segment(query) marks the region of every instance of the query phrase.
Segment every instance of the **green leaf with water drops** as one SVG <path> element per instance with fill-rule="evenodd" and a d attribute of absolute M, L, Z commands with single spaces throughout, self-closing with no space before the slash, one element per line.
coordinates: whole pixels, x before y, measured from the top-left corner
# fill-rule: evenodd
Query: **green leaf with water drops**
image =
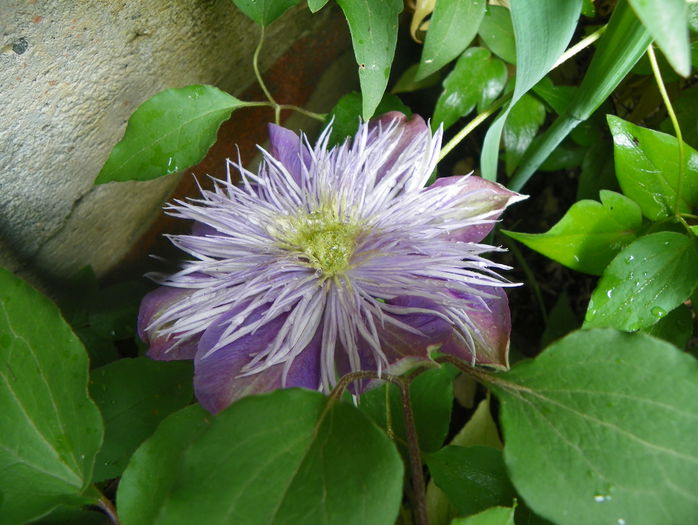
<path fill-rule="evenodd" d="M 555 343 L 533 360 L 519 363 L 507 372 L 493 376 L 489 386 L 500 400 L 500 417 L 505 439 L 504 457 L 514 486 L 533 511 L 558 525 L 600 524 L 677 525 L 692 523 L 698 515 L 698 499 L 695 494 L 695 481 L 698 477 L 698 440 L 693 438 L 698 421 L 698 362 L 691 356 L 662 341 L 643 334 L 627 334 L 608 329 L 578 331 Z"/>
<path fill-rule="evenodd" d="M 22 524 L 46 513 L 61 503 L 86 503 L 84 493 L 89 484 L 95 456 L 102 440 L 102 422 L 98 409 L 88 395 L 88 357 L 82 345 L 51 301 L 17 277 L 0 268 L 0 524 L 5 525 Z"/>
<path fill-rule="evenodd" d="M 363 103 L 362 114 L 364 120 L 370 119 L 374 114 L 385 92 L 396 47 L 398 27 L 398 16 L 403 8 L 403 2 L 399 0 L 383 0 L 378 2 L 371 0 L 337 0 L 348 22 L 354 51 L 357 63 Z"/>
<path fill-rule="evenodd" d="M 595 327 L 608 326 L 623 330 L 637 330 L 654 324 L 687 299 L 698 285 L 698 239 L 673 232 L 658 232 L 639 238 L 619 253 L 607 267 L 591 297 L 586 314 L 584 327 Z"/>
<path fill-rule="evenodd" d="M 642 329 L 643 332 L 671 343 L 680 349 L 685 349 L 693 333 L 693 326 L 694 322 L 691 310 L 687 305 L 681 304 L 656 323 L 648 327 Z"/>
<path fill-rule="evenodd" d="M 298 4 L 299 0 L 233 0 L 234 4 L 250 18 L 258 24 L 265 26 L 269 24 L 281 16 L 286 10 L 295 5 Z"/>
<path fill-rule="evenodd" d="M 381 525 L 395 522 L 402 497 L 404 467 L 395 446 L 384 433 L 353 405 L 326 398 L 320 392 L 297 389 L 282 389 L 265 395 L 245 397 L 210 419 L 208 424 L 193 414 L 193 430 L 187 429 L 185 439 L 178 440 L 173 420 L 165 420 L 154 436 L 140 448 L 123 476 L 130 486 L 124 494 L 120 487 L 118 501 L 122 505 L 122 498 L 137 498 L 147 509 L 151 522 L 123 520 L 125 525 L 189 525 L 196 523 L 219 525 L 294 525 L 302 523 L 317 525 Z M 154 468 L 158 490 L 154 497 L 139 495 Z M 168 465 L 163 465 L 158 458 L 157 443 L 167 445 Z"/>
<path fill-rule="evenodd" d="M 465 51 L 456 63 L 454 69 L 448 74 L 443 83 L 444 90 L 437 101 L 432 120 L 432 128 L 436 129 L 442 122 L 445 130 L 453 125 L 458 119 L 468 114 L 478 105 L 485 105 L 499 95 L 506 84 L 507 72 L 505 64 L 491 54 L 488 49 L 477 47 L 472 47 Z"/>
<path fill-rule="evenodd" d="M 481 512 L 475 515 L 456 519 L 451 522 L 451 525 L 515 525 L 514 519 L 515 515 L 515 509 L 508 507 L 492 507 Z"/>
<path fill-rule="evenodd" d="M 620 250 L 634 240 L 642 223 L 642 219 L 639 207 L 630 199 L 621 194 L 603 189 L 600 193 L 601 202 L 586 200 L 579 201 L 572 205 L 563 218 L 547 232 L 540 234 L 533 234 L 501 230 L 507 235 L 521 242 L 530 248 L 572 269 L 599 276 Z"/>
<path fill-rule="evenodd" d="M 134 359 L 121 359 L 92 371 L 90 389 L 91 395 L 101 410 L 105 426 L 105 437 L 103 445 L 96 458 L 93 481 L 97 482 L 116 477 L 122 473 L 131 455 L 141 443 L 152 434 L 159 422 L 171 413 L 189 404 L 192 400 L 192 367 L 190 361 L 161 362 L 142 357 Z"/>
<path fill-rule="evenodd" d="M 418 80 L 424 78 L 437 71 L 464 51 L 476 35 L 485 12 L 486 6 L 486 0 L 470 0 L 466 2 L 459 0 L 439 0 L 436 4 L 430 20 L 417 75 Z"/>
<path fill-rule="evenodd" d="M 217 88 L 207 85 L 193 85 L 185 87 L 165 90 L 155 95 L 140 105 L 129 119 L 124 136 L 111 152 L 110 156 L 94 182 L 98 184 L 116 181 L 137 180 L 145 181 L 186 169 L 201 161 L 215 141 L 220 125 L 229 118 L 233 110 L 248 104 Z"/>
<path fill-rule="evenodd" d="M 446 493 L 450 502 L 456 509 L 459 515 L 470 515 L 495 505 L 511 505 L 515 496 L 515 492 L 508 477 L 501 452 L 494 448 L 483 446 L 447 446 L 426 458 L 430 473 L 438 487 Z"/>
<path fill-rule="evenodd" d="M 698 152 L 684 142 L 685 157 L 682 175 L 680 174 L 678 158 L 678 140 L 673 136 L 633 124 L 613 115 L 608 115 L 608 123 L 613 137 L 616 174 L 623 193 L 639 204 L 644 215 L 652 220 L 661 220 L 676 212 L 689 212 L 698 205 Z M 678 201 L 678 209 L 674 211 L 674 206 Z"/>

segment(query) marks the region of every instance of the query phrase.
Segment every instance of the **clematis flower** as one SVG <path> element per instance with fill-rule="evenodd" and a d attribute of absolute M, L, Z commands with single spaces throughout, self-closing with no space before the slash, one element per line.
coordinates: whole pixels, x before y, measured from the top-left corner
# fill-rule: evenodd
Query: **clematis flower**
<path fill-rule="evenodd" d="M 343 374 L 361 370 L 398 374 L 418 363 L 428 361 L 433 348 L 475 364 L 506 367 L 510 326 L 509 308 L 503 288 L 510 284 L 496 273 L 506 267 L 486 260 L 482 254 L 497 249 L 481 243 L 505 208 L 524 197 L 501 186 L 471 175 L 440 178 L 428 188 L 424 187 L 436 165 L 442 132 L 432 134 L 422 119 L 393 112 L 361 126 L 356 135 L 342 145 L 328 150 L 329 127 L 312 148 L 304 137 L 271 124 L 270 145 L 256 174 L 228 160 L 228 177 L 198 199 L 178 201 L 165 207 L 170 215 L 194 221 L 192 234 L 172 236 L 170 241 L 191 256 L 174 275 L 155 277 L 162 286 L 144 298 L 139 315 L 139 332 L 154 360 L 193 359 L 195 367 L 194 388 L 200 404 L 213 413 L 218 412 L 240 397 L 284 387 L 303 387 L 328 392 Z M 230 169 L 239 170 L 242 182 L 233 184 Z"/>

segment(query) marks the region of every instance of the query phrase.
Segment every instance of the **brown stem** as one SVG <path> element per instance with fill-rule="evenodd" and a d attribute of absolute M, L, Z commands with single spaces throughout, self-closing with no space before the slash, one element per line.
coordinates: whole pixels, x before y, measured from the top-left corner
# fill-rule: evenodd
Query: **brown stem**
<path fill-rule="evenodd" d="M 97 507 L 99 507 L 102 512 L 107 515 L 113 525 L 120 525 L 120 521 L 116 510 L 110 499 L 103 495 L 96 502 Z"/>

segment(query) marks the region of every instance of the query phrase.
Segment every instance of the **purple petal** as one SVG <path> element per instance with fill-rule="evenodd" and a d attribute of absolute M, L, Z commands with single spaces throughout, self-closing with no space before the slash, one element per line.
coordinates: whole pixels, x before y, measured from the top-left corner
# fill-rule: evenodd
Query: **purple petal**
<path fill-rule="evenodd" d="M 284 380 L 285 363 L 280 363 L 260 372 L 250 375 L 241 375 L 243 368 L 255 353 L 271 344 L 289 315 L 282 315 L 265 324 L 253 333 L 245 336 L 226 346 L 218 349 L 207 357 L 203 357 L 219 340 L 228 320 L 247 306 L 243 304 L 226 313 L 202 335 L 199 345 L 199 350 L 194 362 L 195 368 L 194 387 L 197 399 L 203 407 L 213 413 L 219 412 L 241 397 L 274 390 L 280 388 L 300 387 L 312 389 L 317 389 L 320 382 L 320 347 L 321 339 L 319 331 L 312 341 L 293 361 Z M 266 307 L 261 307 L 254 311 L 245 322 L 253 322 L 261 316 Z"/>
<path fill-rule="evenodd" d="M 275 124 L 268 124 L 269 138 L 269 151 L 273 157 L 282 163 L 293 177 L 296 183 L 300 184 L 302 176 L 302 166 L 301 161 L 307 168 L 311 163 L 311 157 L 305 145 L 299 137 L 292 131 Z"/>
<path fill-rule="evenodd" d="M 500 217 L 506 207 L 527 197 L 512 191 L 497 183 L 489 181 L 477 176 L 469 175 L 464 183 L 462 194 L 472 194 L 469 199 L 469 205 L 473 207 L 473 215 L 485 214 L 485 219 L 494 221 Z M 486 223 L 471 226 L 450 232 L 447 237 L 450 240 L 461 242 L 472 242 L 477 243 L 483 240 L 494 227 L 494 223 Z M 454 184 L 464 176 L 451 176 L 437 179 L 428 189 Z"/>
<path fill-rule="evenodd" d="M 511 320 L 507 296 L 502 288 L 492 287 L 482 288 L 484 292 L 496 297 L 486 298 L 475 296 L 468 296 L 453 292 L 452 294 L 464 300 L 464 305 L 468 304 L 468 314 L 478 332 L 473 334 L 475 342 L 475 360 L 477 364 L 484 364 L 501 368 L 509 368 L 508 357 L 509 339 L 511 328 Z M 467 361 L 473 361 L 472 350 L 455 336 L 444 343 L 440 351 Z M 473 303 L 481 305 L 473 309 Z"/>
<path fill-rule="evenodd" d="M 152 321 L 177 302 L 183 299 L 195 291 L 187 288 L 179 288 L 162 286 L 146 295 L 142 301 L 139 310 L 137 326 L 139 336 L 149 347 L 147 355 L 153 359 L 160 360 L 172 360 L 193 359 L 198 345 L 198 336 L 184 341 L 178 339 L 175 335 L 164 336 L 151 334 L 146 330 Z"/>
<path fill-rule="evenodd" d="M 399 139 L 395 145 L 393 152 L 381 167 L 381 172 L 377 180 L 379 181 L 382 175 L 386 173 L 393 167 L 405 148 L 411 144 L 419 134 L 425 133 L 428 129 L 426 124 L 422 117 L 415 114 L 409 117 L 400 112 L 394 111 L 384 114 L 369 121 L 368 125 L 371 132 L 377 128 L 385 129 L 397 120 L 396 128 L 396 132 L 400 133 Z M 373 132 L 374 140 L 378 137 L 378 133 Z"/>
<path fill-rule="evenodd" d="M 198 221 L 194 221 L 192 225 L 191 235 L 196 236 L 204 237 L 208 235 L 221 235 L 221 233 L 213 227 L 207 224 L 202 223 Z"/>

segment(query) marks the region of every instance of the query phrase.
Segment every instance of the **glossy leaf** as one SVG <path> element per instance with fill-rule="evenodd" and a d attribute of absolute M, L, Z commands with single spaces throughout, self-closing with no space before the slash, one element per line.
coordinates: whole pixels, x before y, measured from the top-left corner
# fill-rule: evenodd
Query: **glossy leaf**
<path fill-rule="evenodd" d="M 533 140 L 544 121 L 546 113 L 544 105 L 533 96 L 526 94 L 512 107 L 505 122 L 503 130 L 503 139 L 505 150 L 505 159 L 506 173 L 510 175 L 514 170 L 522 156 Z"/>
<path fill-rule="evenodd" d="M 516 63 L 516 46 L 510 10 L 505 7 L 497 5 L 489 5 L 484 16 L 479 25 L 478 33 L 483 43 L 496 55 L 511 64 Z"/>
<path fill-rule="evenodd" d="M 355 55 L 358 65 L 359 77 L 363 99 L 362 115 L 364 120 L 370 119 L 373 115 L 383 96 L 388 80 L 397 40 L 398 16 L 403 7 L 403 2 L 399 0 L 386 0 L 378 2 L 370 0 L 336 0 L 343 11 L 349 25 Z"/>
<path fill-rule="evenodd" d="M 608 326 L 623 330 L 637 330 L 651 325 L 665 316 L 689 297 L 698 284 L 698 240 L 673 232 L 658 232 L 639 238 L 619 253 L 607 267 L 591 297 L 585 317 L 585 327 L 595 327 Z"/>
<path fill-rule="evenodd" d="M 507 474 L 500 450 L 488 447 L 478 446 L 466 447 L 448 446 L 426 458 L 429 470 L 437 486 L 446 493 L 451 503 L 460 515 L 474 514 L 494 505 L 510 505 L 513 501 L 515 493 Z"/>
<path fill-rule="evenodd" d="M 458 518 L 452 521 L 451 525 L 514 525 L 515 508 L 499 507 L 493 507 L 472 516 L 462 518 Z"/>
<path fill-rule="evenodd" d="M 420 447 L 425 452 L 433 452 L 441 447 L 448 432 L 450 422 L 453 399 L 453 379 L 456 372 L 451 367 L 444 366 L 421 373 L 411 384 L 410 391 L 413 411 Z M 402 440 L 406 440 L 401 400 L 398 388 L 394 385 L 387 383 L 361 395 L 359 408 L 367 414 L 381 427 L 387 429 L 389 425 L 392 432 Z M 387 398 L 390 406 L 385 406 Z"/>
<path fill-rule="evenodd" d="M 602 189 L 600 194 L 601 202 L 585 200 L 574 203 L 561 220 L 546 233 L 532 234 L 501 230 L 507 235 L 521 242 L 530 248 L 572 269 L 599 276 L 621 249 L 635 239 L 642 222 L 640 210 L 636 203 L 621 194 Z"/>
<path fill-rule="evenodd" d="M 627 75 L 634 65 L 645 52 L 652 39 L 626 2 L 621 2 L 616 5 L 606 30 L 600 39 L 595 53 L 580 86 L 564 112 L 528 150 L 508 185 L 513 191 L 520 191 L 529 179 L 538 168 L 567 135 L 582 122 L 588 119 Z"/>
<path fill-rule="evenodd" d="M 680 349 L 685 349 L 693 333 L 693 320 L 690 308 L 683 304 L 670 312 L 656 323 L 646 328 L 642 329 L 643 332 L 671 343 Z"/>
<path fill-rule="evenodd" d="M 505 64 L 494 56 L 485 48 L 474 47 L 467 49 L 458 60 L 453 70 L 448 74 L 443 83 L 444 90 L 437 101 L 432 120 L 432 126 L 435 130 L 442 122 L 445 130 L 453 125 L 457 120 L 471 112 L 478 104 L 493 100 L 500 94 L 506 83 L 507 77 L 507 72 Z"/>
<path fill-rule="evenodd" d="M 698 502 L 694 489 L 698 473 L 698 440 L 690 438 L 698 422 L 698 361 L 669 344 L 643 334 L 627 334 L 605 329 L 576 332 L 554 344 L 533 360 L 518 363 L 511 371 L 497 375 L 490 385 L 500 400 L 500 415 L 505 437 L 504 458 L 516 490 L 535 512 L 559 525 L 576 525 L 582 522 L 645 525 L 691 523 L 698 514 Z"/>
<path fill-rule="evenodd" d="M 349 137 L 353 137 L 358 129 L 361 118 L 363 103 L 361 94 L 354 92 L 345 95 L 341 98 L 328 114 L 324 125 L 332 124 L 333 130 L 328 145 L 331 147 L 341 143 Z M 391 111 L 398 111 L 408 116 L 412 114 L 411 110 L 395 95 L 386 93 L 375 111 L 378 116 Z"/>
<path fill-rule="evenodd" d="M 687 0 L 627 0 L 663 52 L 675 71 L 685 77 L 689 76 L 691 69 L 691 61 L 689 45 L 688 18 Z"/>
<path fill-rule="evenodd" d="M 465 2 L 461 0 L 439 0 L 436 4 L 430 20 L 429 27 L 425 40 L 424 47 L 416 79 L 423 79 L 434 73 L 461 54 L 472 41 L 477 33 L 482 19 L 485 13 L 486 0 L 472 0 Z"/>
<path fill-rule="evenodd" d="M 4 525 L 21 524 L 43 515 L 61 503 L 80 502 L 90 480 L 94 459 L 102 439 L 102 422 L 98 410 L 87 394 L 88 361 L 86 352 L 53 303 L 16 276 L 0 268 L 0 415 L 0 522 Z"/>
<path fill-rule="evenodd" d="M 169 362 L 160 362 L 143 357 L 134 359 L 122 359 L 92 371 L 90 390 L 92 397 L 100 408 L 105 423 L 105 436 L 104 443 L 96 458 L 93 482 L 118 477 L 123 471 L 131 455 L 141 443 L 152 434 L 159 422 L 171 413 L 189 404 L 192 399 L 192 367 L 190 362 L 181 361 Z"/>
<path fill-rule="evenodd" d="M 673 214 L 678 188 L 682 188 L 677 212 L 689 212 L 698 205 L 698 152 L 688 145 L 684 145 L 685 159 L 683 178 L 679 179 L 678 148 L 678 140 L 670 135 L 638 126 L 610 114 L 608 118 L 609 127 L 613 136 L 616 174 L 623 193 L 639 204 L 644 215 L 652 220 L 660 220 Z"/>
<path fill-rule="evenodd" d="M 187 87 L 165 90 L 155 95 L 142 104 L 130 118 L 123 138 L 113 149 L 94 183 L 99 184 L 115 181 L 136 180 L 148 180 L 183 170 L 196 164 L 203 158 L 216 139 L 217 132 L 221 124 L 230 117 L 233 110 L 247 104 L 213 86 L 201 85 L 192 85 Z"/>
<path fill-rule="evenodd" d="M 537 84 L 550 70 L 565 50 L 571 39 L 576 27 L 581 8 L 581 0 L 540 0 L 533 2 L 514 0 L 511 4 L 511 13 L 514 33 L 516 37 L 516 72 L 514 92 L 510 104 L 497 118 L 489 128 L 485 137 L 481 157 L 481 166 L 482 176 L 489 180 L 496 180 L 499 148 L 504 124 L 510 110 L 522 96 Z"/>
<path fill-rule="evenodd" d="M 299 0 L 233 0 L 234 4 L 250 18 L 258 24 L 265 26 L 269 24 L 281 16 L 286 10 L 299 2 Z"/>
<path fill-rule="evenodd" d="M 403 465 L 399 455 L 387 436 L 351 405 L 338 402 L 328 405 L 328 399 L 318 392 L 286 388 L 261 396 L 245 397 L 211 419 L 210 425 L 193 415 L 194 430 L 186 430 L 186 439 L 171 438 L 172 419 L 165 421 L 151 438 L 137 451 L 122 480 L 129 488 L 120 490 L 119 505 L 127 497 L 138 498 L 152 524 L 187 525 L 192 523 L 266 525 L 309 523 L 315 524 L 378 525 L 395 522 L 402 495 Z M 137 490 L 147 474 L 154 469 L 158 474 L 157 496 L 138 496 Z M 164 445 L 168 457 L 165 468 L 155 450 Z M 131 522 L 124 519 L 124 525 L 147 523 L 139 520 Z"/>

